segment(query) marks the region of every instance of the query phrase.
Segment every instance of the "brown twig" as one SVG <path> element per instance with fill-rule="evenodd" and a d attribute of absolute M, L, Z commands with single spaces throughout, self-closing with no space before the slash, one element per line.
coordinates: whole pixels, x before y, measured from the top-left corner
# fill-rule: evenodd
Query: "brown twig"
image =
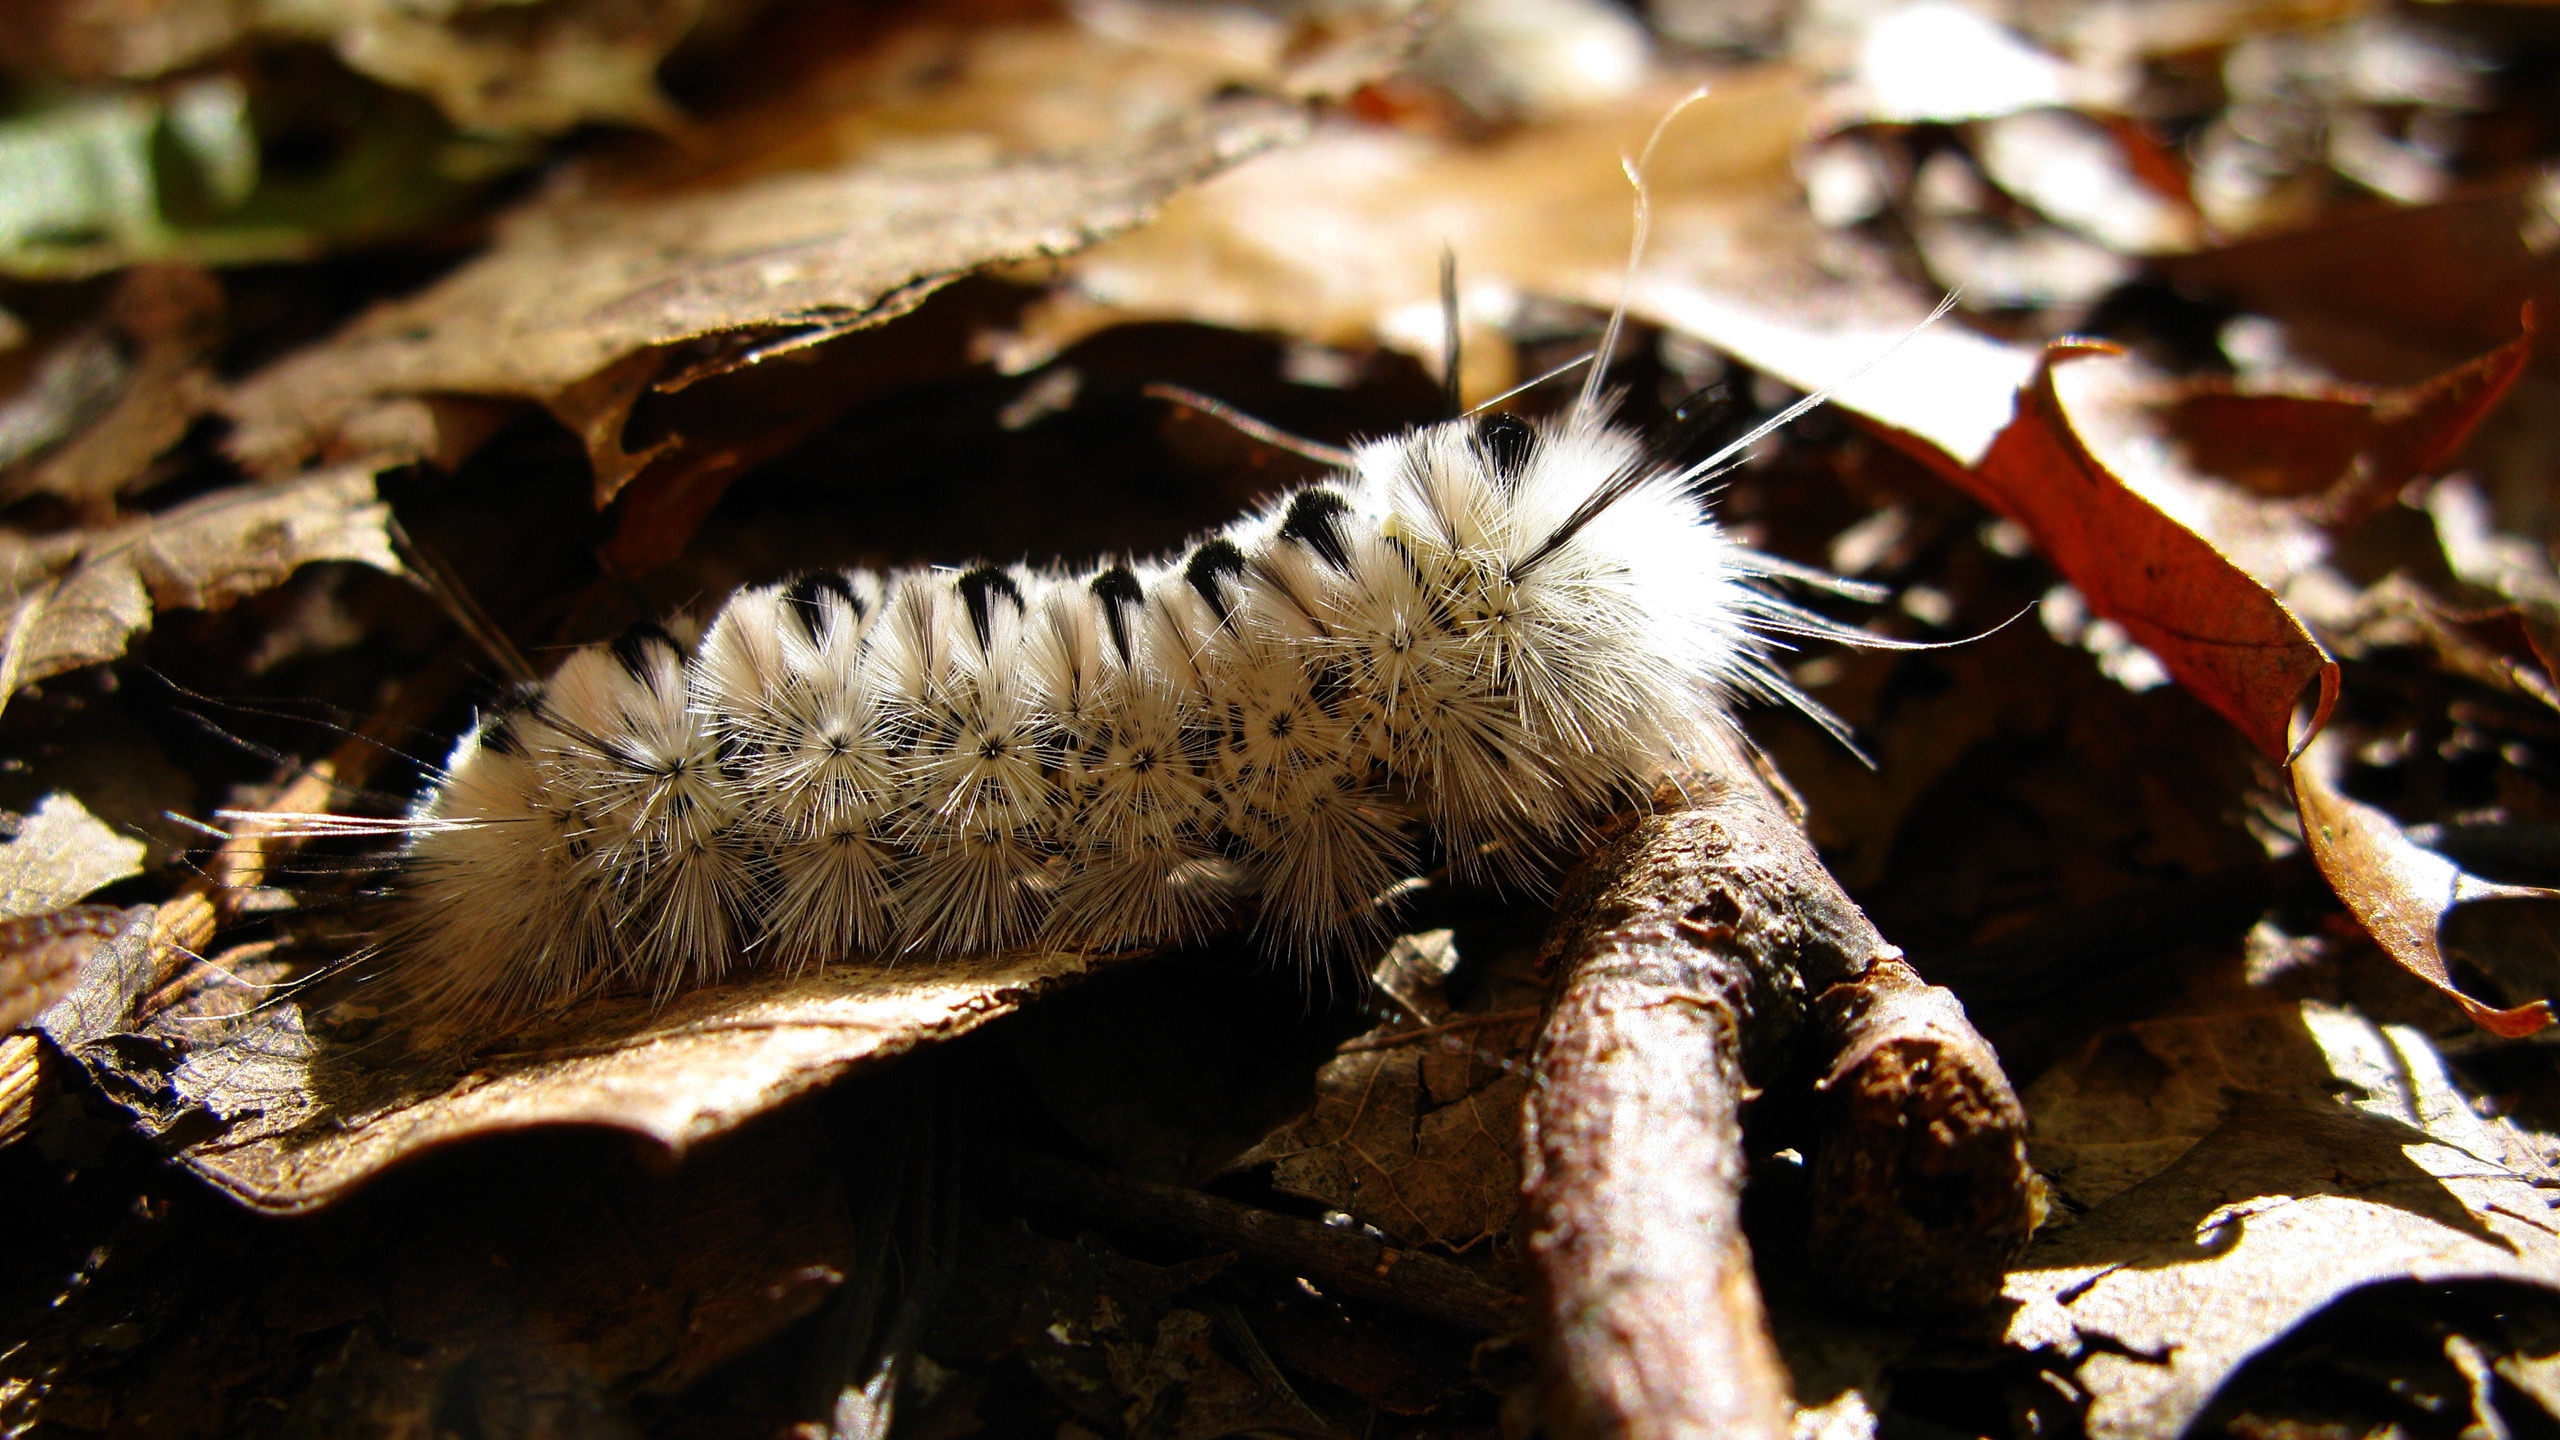
<path fill-rule="evenodd" d="M 1816 1264 L 1839 1291 L 1871 1306 L 1910 1315 L 1972 1311 L 1996 1302 L 2005 1270 L 2044 1216 L 2043 1185 L 2027 1163 L 2024 1111 L 1995 1056 L 1949 990 L 1928 985 L 1905 963 L 1893 958 L 1825 991 L 1814 1005 L 1820 1036 L 1835 1058 L 1823 1082 L 1825 1130 L 1812 1169 L 1812 1207 L 1807 1244 Z"/>
<path fill-rule="evenodd" d="M 1739 1215 L 1745 1169 L 1739 1114 L 1753 1075 L 1785 1075 L 1805 1040 L 1845 1050 L 1830 1089 L 1860 1102 L 1835 1118 L 1831 1140 L 1845 1176 L 1882 1191 L 1901 1212 L 1930 1213 L 1928 1195 L 1906 1192 L 1903 1172 L 1876 1173 L 1878 1158 L 1935 1155 L 1942 1142 L 1967 1163 L 1983 1148 L 2009 1156 L 2012 1168 L 1955 1166 L 1969 1181 L 1996 1173 L 2023 1188 L 2022 1118 L 1995 1061 L 1949 997 L 1905 1008 L 1900 957 L 1826 871 L 1803 833 L 1738 758 L 1722 774 L 1687 777 L 1571 879 L 1547 955 L 1564 966 L 1532 1064 L 1538 1081 L 1524 1106 L 1524 1224 L 1532 1265 L 1531 1325 L 1540 1347 L 1545 1428 L 1560 1440 L 1651 1436 L 1786 1437 L 1793 1427 L 1789 1380 L 1770 1340 Z M 1997 1238 L 1966 1245 L 2004 1260 L 2024 1234 L 2001 1210 Z M 1959 1073 L 1958 1094 L 2008 1101 L 1955 1107 L 1925 1081 Z M 1874 1243 L 1847 1212 L 1823 1243 Z M 1915 1034 L 1936 1044 L 1929 1065 L 1900 1064 Z M 1915 1139 L 1903 1128 L 1915 1115 L 1957 1128 Z M 1808 994 L 1839 996 L 1808 1028 Z M 1960 1063 L 1939 1066 L 1959 1035 L 1971 1039 Z M 1938 1178 L 1923 1166 L 1921 1191 Z"/>
<path fill-rule="evenodd" d="M 1521 1320 L 1520 1298 L 1461 1266 L 1431 1254 L 1402 1249 L 1352 1229 L 1331 1227 L 1191 1191 L 1118 1176 L 1056 1158 L 1011 1149 L 990 1153 L 989 1171 L 1023 1197 L 1061 1206 L 1094 1220 L 1126 1224 L 1232 1250 L 1247 1261 L 1308 1279 L 1319 1287 L 1432 1318 L 1478 1334 L 1503 1334 L 1515 1329 Z"/>

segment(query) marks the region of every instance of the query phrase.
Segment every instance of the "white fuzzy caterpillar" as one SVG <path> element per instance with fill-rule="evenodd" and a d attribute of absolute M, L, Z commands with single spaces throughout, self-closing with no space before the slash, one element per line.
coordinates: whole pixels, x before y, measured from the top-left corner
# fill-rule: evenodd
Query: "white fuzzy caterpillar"
<path fill-rule="evenodd" d="M 815 575 L 737 594 L 692 651 L 657 629 L 584 651 L 480 720 L 412 816 L 389 952 L 409 991 L 440 1007 L 538 1009 L 605 986 L 666 993 L 747 967 L 792 969 L 862 956 L 976 953 L 1030 943 L 1106 948 L 1186 941 L 1214 929 L 1248 896 L 1277 949 L 1308 958 L 1374 925 L 1372 900 L 1409 868 L 1426 825 L 1459 867 L 1526 869 L 1576 846 L 1590 820 L 1698 753 L 1737 697 L 1804 701 L 1769 663 L 1776 635 L 1838 632 L 1763 588 L 1764 577 L 1794 571 L 1733 544 L 1699 508 L 1696 468 L 1655 467 L 1634 435 L 1586 404 L 1547 427 L 1503 415 L 1449 422 L 1358 446 L 1348 467 L 1168 559 L 1079 573 L 995 566 Z"/>
<path fill-rule="evenodd" d="M 1171 557 L 1082 573 L 993 566 L 812 575 L 735 595 L 693 649 L 657 629 L 577 652 L 547 681 L 521 689 L 464 736 L 434 788 L 396 829 L 409 836 L 386 950 L 407 991 L 431 1007 L 476 1015 L 543 1008 L 604 987 L 667 993 L 745 968 L 792 970 L 865 956 L 979 953 L 1032 943 L 1100 950 L 1182 942 L 1210 933 L 1248 900 L 1273 946 L 1306 961 L 1378 929 L 1378 896 L 1409 870 L 1427 828 L 1459 872 L 1523 876 L 1578 848 L 1593 820 L 1712 751 L 1736 699 L 1781 700 L 1839 731 L 1771 662 L 1789 636 L 1896 647 L 1789 604 L 1767 588 L 1774 577 L 1865 590 L 1739 547 L 1704 514 L 1697 493 L 1753 443 L 1829 397 L 1810 395 L 1695 466 L 1664 467 L 1606 413 L 1597 363 L 1563 420 L 1537 425 L 1503 413 L 1430 425 L 1334 454 L 1336 472 Z M 1631 271 L 1643 251 L 1648 205 L 1638 158 Z M 1596 353 L 1609 355 L 1625 317 L 1621 306 Z"/>

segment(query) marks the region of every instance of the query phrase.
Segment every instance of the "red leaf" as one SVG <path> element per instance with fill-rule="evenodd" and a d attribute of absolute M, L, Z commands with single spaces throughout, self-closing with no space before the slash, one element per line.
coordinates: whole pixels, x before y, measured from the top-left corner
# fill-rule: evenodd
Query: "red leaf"
<path fill-rule="evenodd" d="M 2268 591 L 2203 539 L 2130 490 L 2089 453 L 2064 413 L 2051 378 L 2052 365 L 2085 355 L 2116 353 L 2112 347 L 2086 342 L 2060 342 L 2048 349 L 2045 363 L 2018 393 L 2016 414 L 1976 466 L 1959 466 L 1931 444 L 1906 442 L 1905 447 L 1983 503 L 2026 526 L 2041 553 L 2081 591 L 2094 612 L 2118 622 L 2190 692 L 2235 724 L 2268 758 L 2281 762 L 2291 753 L 2287 731 L 2304 687 L 2317 680 L 2320 689 L 2309 733 L 2323 725 L 2337 696 L 2339 669 L 2299 621 Z"/>
<path fill-rule="evenodd" d="M 2197 469 L 2271 496 L 2311 500 L 2313 517 L 2332 530 L 2349 529 L 2392 500 L 2410 479 L 2434 469 L 2454 454 L 2485 414 L 2504 397 L 2529 364 L 2536 330 L 2534 306 L 2523 307 L 2520 335 L 2502 346 L 2417 384 L 2395 388 L 2328 387 L 2310 394 L 2244 393 L 2213 382 L 2194 384 L 2167 407 L 2163 419 Z"/>

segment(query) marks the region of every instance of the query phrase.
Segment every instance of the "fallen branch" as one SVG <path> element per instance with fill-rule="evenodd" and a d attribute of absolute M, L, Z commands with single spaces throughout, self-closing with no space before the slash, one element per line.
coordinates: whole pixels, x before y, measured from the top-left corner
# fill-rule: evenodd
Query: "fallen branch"
<path fill-rule="evenodd" d="M 1532 1063 L 1537 1081 L 1524 1108 L 1524 1213 L 1546 1430 L 1557 1439 L 1688 1436 L 1772 1440 L 1792 1433 L 1791 1385 L 1771 1342 L 1739 1216 L 1744 1157 L 1740 1113 L 1754 1076 L 1791 1076 L 1807 1042 L 1835 1051 L 1833 1125 L 1817 1193 L 1835 1203 L 1875 1196 L 1890 1218 L 1873 1232 L 1843 1208 L 1817 1242 L 1833 1255 L 1861 1255 L 1905 1232 L 1905 1218 L 1944 1211 L 1936 1196 L 1948 1179 L 1976 1204 L 1955 1222 L 1981 1231 L 1932 1240 L 1938 1253 L 2005 1263 L 2027 1236 L 2022 1114 L 1991 1054 L 1944 991 L 1928 992 L 1829 874 L 1800 829 L 1738 760 L 1724 775 L 1691 776 L 1586 863 L 1570 882 L 1546 956 L 1563 967 Z M 1898 1301 L 1921 1294 L 1906 1283 L 1864 1298 Z M 1808 1027 L 1809 996 L 1827 1000 Z"/>

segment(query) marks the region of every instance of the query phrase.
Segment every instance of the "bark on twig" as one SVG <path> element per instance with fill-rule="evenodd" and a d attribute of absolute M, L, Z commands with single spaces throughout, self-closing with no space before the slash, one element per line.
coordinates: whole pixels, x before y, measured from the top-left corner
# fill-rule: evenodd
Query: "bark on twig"
<path fill-rule="evenodd" d="M 1532 1265 L 1531 1325 L 1540 1347 L 1544 1424 L 1554 1437 L 1787 1437 L 1794 1419 L 1788 1379 L 1769 1338 L 1739 1214 L 1744 1171 L 1740 1114 L 1752 1077 L 1792 1074 L 1805 1042 L 1844 1052 L 1833 1081 L 1839 1198 L 1880 1195 L 1895 1216 L 1935 1213 L 1950 1176 L 1963 1196 L 2024 1190 L 2023 1117 L 1991 1054 L 1944 991 L 1927 992 L 1823 866 L 1801 830 L 1739 762 L 1720 775 L 1687 777 L 1571 879 L 1548 954 L 1563 967 L 1533 1062 L 1537 1080 L 1524 1109 L 1524 1224 Z M 1955 1251 L 2009 1256 L 2026 1235 L 2003 1204 L 1985 1201 L 1963 1223 L 1994 1215 L 1994 1237 L 1964 1236 Z M 1823 1242 L 1863 1252 L 1910 1229 L 1896 1218 L 1871 1235 L 1845 1210 Z M 1807 1026 L 1809 996 L 1828 993 L 1816 1024 Z M 1905 1284 L 1878 1299 L 1918 1293 Z"/>
<path fill-rule="evenodd" d="M 1144 1182 L 1030 1152 L 1008 1149 L 989 1156 L 990 1173 L 1023 1197 L 1054 1204 L 1104 1223 L 1122 1223 L 1232 1250 L 1249 1262 L 1307 1278 L 1319 1287 L 1433 1318 L 1478 1334 L 1506 1334 L 1517 1328 L 1522 1318 L 1520 1298 L 1459 1265 L 1430 1254 L 1404 1249 L 1349 1229 L 1339 1229 L 1178 1188 Z"/>
<path fill-rule="evenodd" d="M 1826 1127 L 1812 1169 L 1812 1207 L 1807 1244 L 1817 1266 L 1840 1292 L 1872 1306 L 1908 1315 L 1963 1312 L 1996 1302 L 2004 1272 L 2043 1217 L 2043 1187 L 2026 1160 L 2025 1114 L 1996 1057 L 1949 990 L 1928 985 L 1904 962 L 1890 958 L 1820 994 L 1814 1007 L 1822 1040 L 1835 1058 L 1823 1082 Z"/>

